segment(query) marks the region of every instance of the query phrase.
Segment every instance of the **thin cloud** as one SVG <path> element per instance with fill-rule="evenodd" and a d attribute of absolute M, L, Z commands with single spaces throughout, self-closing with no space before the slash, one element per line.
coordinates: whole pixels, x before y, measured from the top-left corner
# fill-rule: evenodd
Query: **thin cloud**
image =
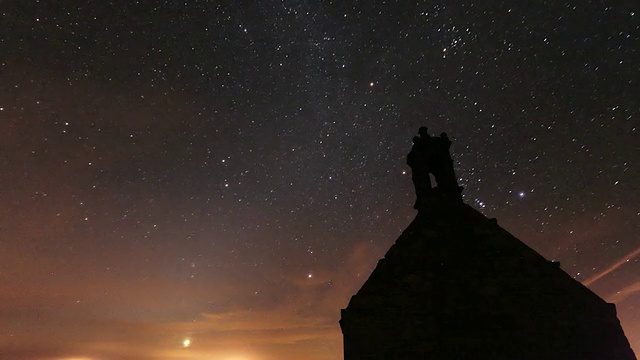
<path fill-rule="evenodd" d="M 588 286 L 614 271 L 625 264 L 632 259 L 639 255 L 640 255 L 640 247 L 637 248 L 621 258 L 621 259 L 603 271 L 595 275 L 590 278 L 585 280 L 583 283 L 586 286 Z"/>

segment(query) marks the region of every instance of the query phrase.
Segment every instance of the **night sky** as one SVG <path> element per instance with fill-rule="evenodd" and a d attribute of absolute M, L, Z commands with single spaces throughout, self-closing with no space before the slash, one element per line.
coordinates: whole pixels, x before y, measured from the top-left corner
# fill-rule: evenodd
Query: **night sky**
<path fill-rule="evenodd" d="M 547 258 L 561 262 L 562 269 L 618 308 L 619 319 L 636 353 L 640 353 L 640 29 L 640 7 L 634 1 L 539 1 L 535 2 L 505 1 L 259 1 L 62 1 L 0 0 L 0 359 L 49 360 L 245 360 L 342 359 L 341 311 L 414 216 L 414 191 L 405 157 L 420 125 L 427 125 L 434 136 L 445 130 L 453 140 L 452 153 L 465 200 Z"/>

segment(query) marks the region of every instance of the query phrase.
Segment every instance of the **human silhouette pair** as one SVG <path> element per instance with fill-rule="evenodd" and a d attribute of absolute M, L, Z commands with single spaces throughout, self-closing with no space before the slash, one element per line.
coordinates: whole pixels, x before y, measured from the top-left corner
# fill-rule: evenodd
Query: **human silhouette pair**
<path fill-rule="evenodd" d="M 407 157 L 407 164 L 412 168 L 412 180 L 415 187 L 417 199 L 415 207 L 433 190 L 430 177 L 430 174 L 434 176 L 436 184 L 436 188 L 442 192 L 456 192 L 459 188 L 453 166 L 453 161 L 450 154 L 451 141 L 445 132 L 441 133 L 439 137 L 433 137 L 429 135 L 427 127 L 423 126 L 419 130 L 419 136 L 413 137 L 413 145 L 410 152 Z"/>

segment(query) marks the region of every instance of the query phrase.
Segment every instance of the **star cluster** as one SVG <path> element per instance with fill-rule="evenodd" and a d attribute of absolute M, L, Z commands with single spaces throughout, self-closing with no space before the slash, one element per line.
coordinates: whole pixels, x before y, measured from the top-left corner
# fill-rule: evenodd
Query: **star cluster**
<path fill-rule="evenodd" d="M 465 200 L 546 257 L 561 262 L 563 270 L 614 304 L 634 351 L 640 352 L 640 194 L 638 190 L 640 143 L 640 18 L 637 5 L 589 1 L 524 3 L 501 1 L 492 2 L 300 1 L 247 2 L 179 1 L 74 1 L 57 2 L 29 0 L 0 3 L 0 325 L 0 357 L 8 359 L 300 359 L 316 360 L 341 358 L 340 312 L 414 215 L 414 192 L 405 158 L 418 127 L 426 124 L 434 135 L 446 131 L 453 140 L 452 153 Z"/>

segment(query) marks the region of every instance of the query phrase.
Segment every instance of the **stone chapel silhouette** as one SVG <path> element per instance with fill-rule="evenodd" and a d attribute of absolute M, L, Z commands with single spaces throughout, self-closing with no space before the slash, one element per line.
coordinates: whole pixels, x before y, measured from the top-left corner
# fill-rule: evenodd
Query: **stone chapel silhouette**
<path fill-rule="evenodd" d="M 407 158 L 415 187 L 417 216 L 391 247 L 364 284 L 342 311 L 340 325 L 344 337 L 344 360 L 503 359 L 531 360 L 535 359 L 558 360 L 637 360 L 617 318 L 615 305 L 608 303 L 560 269 L 559 263 L 547 260 L 498 225 L 496 219 L 489 219 L 462 201 L 461 188 L 457 183 L 449 150 L 451 142 L 444 132 L 440 137 L 431 137 L 426 127 L 422 127 Z M 431 187 L 430 174 L 436 179 L 436 187 Z"/>

